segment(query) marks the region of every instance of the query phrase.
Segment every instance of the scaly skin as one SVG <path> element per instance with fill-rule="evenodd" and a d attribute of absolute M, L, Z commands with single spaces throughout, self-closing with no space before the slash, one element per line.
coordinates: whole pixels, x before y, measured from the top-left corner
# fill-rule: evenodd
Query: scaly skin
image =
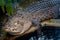
<path fill-rule="evenodd" d="M 29 29 L 32 24 L 30 21 L 23 19 L 19 17 L 17 17 L 19 18 L 15 17 L 10 20 L 9 21 L 5 26 L 4 29 L 11 34 L 16 35 L 14 34 L 19 35 L 17 33 L 23 34 L 21 33 L 23 33 L 27 30 Z M 11 22 L 11 20 L 12 20 L 12 21 Z"/>
<path fill-rule="evenodd" d="M 34 9 L 34 10 L 32 10 L 33 12 L 31 12 L 29 10 L 26 12 L 26 11 L 21 11 L 19 10 L 17 11 L 17 14 L 8 20 L 4 28 L 5 28 L 6 31 L 13 35 L 14 34 L 14 35 L 19 35 L 20 34 L 20 35 L 23 34 L 24 32 L 28 31 L 29 28 L 31 27 L 31 25 L 34 25 L 38 27 L 38 26 L 40 27 L 39 25 L 40 25 L 41 21 L 43 21 L 43 20 L 51 19 L 51 18 L 56 18 L 58 16 L 58 7 L 59 5 L 58 4 L 54 4 L 53 5 L 51 4 L 52 5 L 42 9 L 40 9 L 40 6 L 39 9 Z M 36 10 L 35 12 L 34 10 Z M 38 4 L 35 4 L 38 5 Z M 44 5 L 47 6 L 47 5 Z M 42 6 L 41 7 L 42 8 Z M 54 6 L 53 6 L 54 5 Z M 31 6 L 32 7 L 32 6 Z M 38 7 L 38 6 L 37 6 Z M 28 8 L 28 7 L 27 8 Z M 32 9 L 33 9 L 33 8 Z M 26 10 L 26 9 L 25 9 Z M 31 9 L 30 9 L 31 10 Z M 32 23 L 33 23 L 33 24 Z"/>

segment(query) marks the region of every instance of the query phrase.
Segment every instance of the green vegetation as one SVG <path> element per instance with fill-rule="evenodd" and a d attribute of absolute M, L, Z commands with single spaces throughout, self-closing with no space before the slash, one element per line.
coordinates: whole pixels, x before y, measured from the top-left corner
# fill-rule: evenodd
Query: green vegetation
<path fill-rule="evenodd" d="M 6 9 L 6 10 L 8 14 L 8 16 L 12 13 L 13 15 L 13 9 L 12 0 L 0 0 L 0 5 L 3 11 L 4 12 L 5 12 L 4 7 L 5 5 Z"/>

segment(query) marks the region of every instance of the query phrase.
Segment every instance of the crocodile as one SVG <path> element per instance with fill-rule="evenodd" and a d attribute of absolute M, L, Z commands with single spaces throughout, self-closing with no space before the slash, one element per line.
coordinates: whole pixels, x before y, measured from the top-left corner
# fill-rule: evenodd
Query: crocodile
<path fill-rule="evenodd" d="M 27 7 L 23 10 L 19 11 L 21 10 L 17 10 L 16 12 L 16 15 L 15 15 L 7 21 L 4 27 L 5 31 L 13 35 L 19 35 L 20 33 L 20 35 L 24 33 L 30 29 L 33 25 L 38 28 L 42 27 L 40 25 L 40 23 L 44 21 L 44 20 L 53 19 L 58 18 L 56 17 L 60 14 L 58 13 L 59 9 L 58 11 L 59 5 L 57 1 L 56 2 L 52 1 L 50 1 L 38 2 L 40 1 L 36 2 L 36 4 L 34 3 Z"/>

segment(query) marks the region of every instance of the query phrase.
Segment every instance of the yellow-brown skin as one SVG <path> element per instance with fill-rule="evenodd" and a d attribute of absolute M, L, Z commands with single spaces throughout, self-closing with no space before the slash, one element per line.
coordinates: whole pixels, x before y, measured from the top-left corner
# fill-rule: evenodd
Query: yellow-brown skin
<path fill-rule="evenodd" d="M 9 19 L 9 23 L 6 23 L 5 28 L 4 26 L 5 31 L 11 33 L 9 34 L 18 35 L 24 33 L 25 31 L 29 29 L 32 24 L 31 22 L 21 18 L 17 18 L 16 17 L 12 18 L 10 21 Z M 15 20 L 14 21 L 14 19 L 15 19 Z M 11 20 L 12 20 L 12 21 L 11 22 Z"/>

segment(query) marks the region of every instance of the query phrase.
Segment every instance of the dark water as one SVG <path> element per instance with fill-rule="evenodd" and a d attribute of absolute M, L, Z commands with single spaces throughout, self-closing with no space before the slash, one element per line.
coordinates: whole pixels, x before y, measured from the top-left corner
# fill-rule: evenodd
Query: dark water
<path fill-rule="evenodd" d="M 46 27 L 42 28 L 42 34 L 40 35 L 38 35 L 36 31 L 27 35 L 25 35 L 22 37 L 17 38 L 16 40 L 60 40 L 60 28 L 58 27 Z"/>

